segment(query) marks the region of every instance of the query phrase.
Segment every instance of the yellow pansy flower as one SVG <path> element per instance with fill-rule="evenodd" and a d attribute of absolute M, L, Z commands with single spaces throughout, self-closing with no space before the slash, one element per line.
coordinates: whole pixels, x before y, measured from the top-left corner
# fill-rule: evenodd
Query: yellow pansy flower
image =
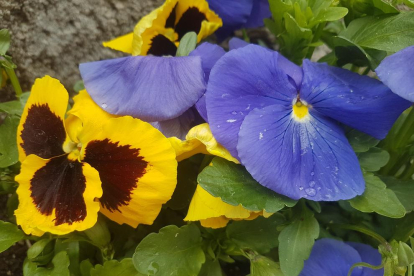
<path fill-rule="evenodd" d="M 135 227 L 140 223 L 151 224 L 160 211 L 162 204 L 169 200 L 176 186 L 177 163 L 175 153 L 171 145 L 163 135 L 149 124 L 131 117 L 116 117 L 105 112 L 94 103 L 84 90 L 74 98 L 75 105 L 65 118 L 69 94 L 58 80 L 47 76 L 36 80 L 25 108 L 18 129 L 18 139 L 19 158 L 22 163 L 21 173 L 15 178 L 19 185 L 17 192 L 19 199 L 19 208 L 15 211 L 17 222 L 27 234 L 41 235 L 45 232 L 63 235 L 75 230 L 80 231 L 90 228 L 96 223 L 98 210 L 120 224 L 125 223 Z"/>

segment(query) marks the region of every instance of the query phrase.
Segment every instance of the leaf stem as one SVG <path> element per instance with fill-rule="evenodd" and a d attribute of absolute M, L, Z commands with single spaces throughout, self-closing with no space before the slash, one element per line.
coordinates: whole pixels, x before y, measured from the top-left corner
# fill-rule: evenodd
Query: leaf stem
<path fill-rule="evenodd" d="M 6 72 L 8 76 L 15 91 L 17 97 L 20 97 L 22 94 L 22 90 L 18 79 L 15 73 L 14 69 L 10 68 L 4 67 L 3 68 Z"/>
<path fill-rule="evenodd" d="M 366 267 L 374 270 L 378 270 L 383 268 L 384 267 L 384 263 L 382 263 L 382 264 L 378 266 L 374 266 L 367 263 L 361 262 L 359 263 L 355 263 L 350 269 L 348 273 L 348 276 L 351 276 L 353 269 L 357 267 Z"/>
<path fill-rule="evenodd" d="M 378 241 L 382 244 L 388 244 L 388 242 L 380 235 L 370 230 L 359 226 L 346 224 L 332 224 L 329 226 L 334 227 L 336 227 L 344 229 L 353 230 L 367 235 L 370 236 Z"/>

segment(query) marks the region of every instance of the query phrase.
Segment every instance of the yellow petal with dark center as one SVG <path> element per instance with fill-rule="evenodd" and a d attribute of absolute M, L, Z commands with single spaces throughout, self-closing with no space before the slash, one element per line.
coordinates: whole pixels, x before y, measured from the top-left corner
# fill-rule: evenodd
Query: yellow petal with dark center
<path fill-rule="evenodd" d="M 98 171 L 102 182 L 103 194 L 101 199 L 102 213 L 119 224 L 126 223 L 135 228 L 139 224 L 152 224 L 159 213 L 163 204 L 170 199 L 176 186 L 177 178 L 177 163 L 175 153 L 169 141 L 157 130 L 146 122 L 127 116 L 108 120 L 103 127 L 102 131 L 98 133 L 85 128 L 79 136 L 82 145 L 81 158 L 85 162 L 87 162 Z"/>
<path fill-rule="evenodd" d="M 239 163 L 226 149 L 217 142 L 212 133 L 208 124 L 204 123 L 194 127 L 190 130 L 186 136 L 186 139 L 183 141 L 175 137 L 168 138 L 176 152 L 177 160 L 180 161 L 188 158 L 198 153 L 209 154 L 221 157 L 233 162 Z"/>
<path fill-rule="evenodd" d="M 210 9 L 207 0 L 180 0 L 177 5 L 176 10 L 176 21 L 175 30 L 179 37 L 179 41 L 185 34 L 185 33 L 193 31 L 197 33 L 197 42 L 199 42 L 203 39 L 214 33 L 218 28 L 222 26 L 222 21 L 220 17 Z"/>
<path fill-rule="evenodd" d="M 27 155 L 35 154 L 43 158 L 50 158 L 64 154 L 62 147 L 66 138 L 66 134 L 64 124 L 64 118 L 68 103 L 68 93 L 59 80 L 52 78 L 48 75 L 40 79 L 36 79 L 21 118 L 17 133 L 17 140 L 19 155 L 19 159 L 21 162 L 25 159 Z"/>
<path fill-rule="evenodd" d="M 105 42 L 103 42 L 103 46 L 106 47 L 119 51 L 129 54 L 133 54 L 132 53 L 133 33 L 132 32 L 125 35 L 121 36 L 109 41 Z"/>
<path fill-rule="evenodd" d="M 152 40 L 156 35 L 160 34 L 172 41 L 175 41 L 177 37 L 174 33 L 169 27 L 166 27 L 168 18 L 169 18 L 172 12 L 175 12 L 175 7 L 178 0 L 166 0 L 164 4 L 158 8 L 154 10 L 149 14 L 145 16 L 139 21 L 135 27 L 133 32 L 132 55 L 146 55 L 152 44 Z"/>
<path fill-rule="evenodd" d="M 97 214 L 100 208 L 97 198 L 102 197 L 102 190 L 98 172 L 87 164 L 69 160 L 66 155 L 49 159 L 43 159 L 34 155 L 29 155 L 22 164 L 21 173 L 15 178 L 19 185 L 17 191 L 19 202 L 18 208 L 15 212 L 17 222 L 27 234 L 40 235 L 44 232 L 49 232 L 54 234 L 63 235 L 76 230 L 82 231 L 91 227 L 97 222 Z"/>

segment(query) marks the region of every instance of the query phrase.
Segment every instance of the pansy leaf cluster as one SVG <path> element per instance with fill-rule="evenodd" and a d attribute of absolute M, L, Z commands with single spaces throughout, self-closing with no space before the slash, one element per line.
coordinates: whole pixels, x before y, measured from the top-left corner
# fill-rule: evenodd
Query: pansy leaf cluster
<path fill-rule="evenodd" d="M 36 79 L 29 93 L 22 93 L 11 57 L 6 54 L 11 44 L 8 30 L 0 30 L 0 84 L 15 88 L 16 98 L 0 104 L 0 196 L 8 196 L 5 221 L 0 221 L 0 253 L 24 239 L 29 248 L 23 264 L 23 275 L 132 275 L 223 276 L 228 275 L 275 276 L 413 276 L 414 194 L 414 76 L 411 67 L 414 60 L 413 12 L 400 1 L 367 0 L 349 1 L 315 0 L 166 0 L 161 6 L 139 20 L 129 33 L 103 43 L 105 47 L 125 53 L 126 57 L 82 63 L 79 68 L 82 79 L 75 84 L 73 99 L 58 79 L 48 76 Z M 258 37 L 254 30 L 264 25 L 276 36 Z"/>

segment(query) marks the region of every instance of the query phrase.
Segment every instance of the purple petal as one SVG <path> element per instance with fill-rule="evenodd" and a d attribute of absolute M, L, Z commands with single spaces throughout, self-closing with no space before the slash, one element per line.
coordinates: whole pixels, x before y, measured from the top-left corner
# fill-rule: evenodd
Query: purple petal
<path fill-rule="evenodd" d="M 218 61 L 211 72 L 208 88 L 206 94 L 207 112 L 211 129 L 215 137 L 222 145 L 228 149 L 233 156 L 237 156 L 237 152 L 236 148 L 240 126 L 244 118 L 249 112 L 255 108 L 276 104 L 280 104 L 288 106 L 296 96 L 296 89 L 289 81 L 287 76 L 282 72 L 278 66 L 278 53 L 267 50 L 262 47 L 254 45 L 249 46 L 228 52 Z"/>
<path fill-rule="evenodd" d="M 316 241 L 312 249 L 309 259 L 305 261 L 303 270 L 299 276 L 346 276 L 353 264 L 361 262 L 361 258 L 356 250 L 343 242 L 332 239 L 321 239 Z M 353 271 L 352 276 L 362 276 L 361 269 L 355 268 Z"/>
<path fill-rule="evenodd" d="M 356 250 L 357 250 L 360 256 L 361 256 L 362 262 L 368 263 L 372 265 L 377 266 L 381 265 L 382 261 L 382 257 L 378 250 L 368 245 L 360 243 L 351 242 L 347 242 L 347 244 L 351 246 Z M 384 269 L 375 270 L 368 268 L 362 268 L 362 276 L 383 276 L 384 274 Z"/>
<path fill-rule="evenodd" d="M 233 34 L 234 31 L 240 29 L 248 20 L 251 14 L 254 0 L 207 0 L 211 9 L 219 15 L 223 22 L 223 27 L 220 28 L 215 32 L 220 42 L 221 41 Z"/>
<path fill-rule="evenodd" d="M 254 0 L 253 5 L 252 11 L 250 16 L 244 27 L 249 28 L 256 28 L 264 26 L 264 19 L 266 18 L 270 18 L 272 15 L 270 9 L 268 0 Z"/>
<path fill-rule="evenodd" d="M 298 89 L 298 91 L 301 86 L 301 84 L 303 76 L 302 68 L 290 61 L 286 58 L 283 55 L 279 54 L 278 59 L 278 64 L 281 69 L 290 77 L 295 84 Z M 231 39 L 230 38 L 229 45 L 230 50 L 236 49 L 244 47 L 248 45 L 252 45 L 241 39 L 235 37 Z M 272 50 L 267 49 L 270 51 Z"/>
<path fill-rule="evenodd" d="M 202 60 L 202 65 L 206 82 L 208 82 L 211 70 L 217 61 L 226 53 L 223 48 L 217 45 L 208 43 L 204 43 L 200 45 L 194 50 L 190 54 L 190 56 L 200 56 Z M 206 105 L 205 94 L 196 102 L 196 107 L 199 113 L 205 121 L 208 121 L 207 116 Z"/>
<path fill-rule="evenodd" d="M 314 63 L 308 60 L 304 60 L 303 65 L 304 76 L 300 93 L 300 97 L 311 105 L 319 112 L 336 120 L 379 139 L 384 139 L 392 125 L 402 112 L 410 106 L 410 103 L 395 95 L 384 85 L 379 81 L 369 77 L 360 75 L 344 69 L 329 66 L 326 64 Z"/>
<path fill-rule="evenodd" d="M 150 124 L 152 125 L 163 133 L 167 138 L 172 137 L 176 137 L 184 141 L 187 134 L 191 128 L 199 124 L 203 123 L 203 119 L 199 115 L 196 109 L 194 107 L 189 109 L 181 115 L 179 117 L 165 121 L 153 122 Z"/>
<path fill-rule="evenodd" d="M 279 104 L 251 111 L 245 118 L 240 129 L 237 150 L 241 162 L 255 179 L 262 185 L 278 193 L 294 199 L 305 198 L 315 201 L 333 201 L 349 199 L 362 194 L 365 188 L 365 184 L 357 158 L 346 138 L 343 129 L 330 119 L 314 112 L 309 113 L 302 121 L 293 118 L 291 108 L 286 108 Z"/>
<path fill-rule="evenodd" d="M 129 115 L 149 122 L 166 120 L 176 118 L 195 104 L 205 91 L 204 75 L 200 57 L 166 57 L 144 56 L 132 56 L 128 57 L 80 64 L 80 71 L 87 90 L 94 101 L 109 113 L 119 115 Z"/>
<path fill-rule="evenodd" d="M 392 55 L 385 58 L 375 70 L 380 80 L 392 90 L 396 94 L 400 96 L 409 101 L 414 102 L 414 72 L 412 66 L 414 63 L 414 46 L 410 46 Z"/>

